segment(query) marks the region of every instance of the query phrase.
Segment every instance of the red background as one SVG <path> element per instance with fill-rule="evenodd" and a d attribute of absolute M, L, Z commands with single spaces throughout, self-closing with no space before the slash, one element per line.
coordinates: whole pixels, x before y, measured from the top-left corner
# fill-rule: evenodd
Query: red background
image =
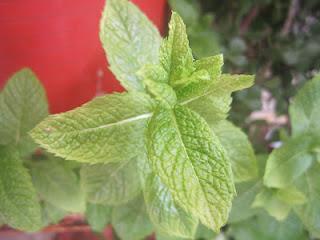
<path fill-rule="evenodd" d="M 75 1 L 67 0 L 0 0 L 0 89 L 11 75 L 23 67 L 31 67 L 45 86 L 50 104 L 50 111 L 54 113 L 69 110 L 86 102 L 101 92 L 122 91 L 121 87 L 107 68 L 106 58 L 99 39 L 99 22 L 105 0 L 79 0 Z M 162 31 L 166 20 L 167 9 L 165 0 L 133 0 Z"/>

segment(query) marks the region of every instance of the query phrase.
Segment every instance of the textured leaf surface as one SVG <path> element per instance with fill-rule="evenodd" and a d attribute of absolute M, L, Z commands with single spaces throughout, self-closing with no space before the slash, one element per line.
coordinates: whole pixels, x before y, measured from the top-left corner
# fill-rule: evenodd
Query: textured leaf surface
<path fill-rule="evenodd" d="M 275 219 L 269 216 L 265 213 L 260 213 L 259 215 L 249 219 L 249 220 L 237 223 L 232 225 L 229 234 L 236 240 L 276 240 L 305 240 L 309 239 L 300 221 L 295 215 L 291 214 L 285 221 L 281 222 L 276 221 Z"/>
<path fill-rule="evenodd" d="M 250 87 L 253 83 L 254 79 L 254 75 L 236 75 L 222 74 L 220 78 L 216 81 L 202 94 L 196 96 L 184 98 L 184 97 L 179 99 L 178 95 L 178 101 L 182 104 L 199 113 L 203 117 L 205 118 L 208 123 L 215 123 L 222 119 L 225 119 L 230 109 L 230 105 L 232 101 L 231 93 L 242 89 Z"/>
<path fill-rule="evenodd" d="M 173 11 L 169 25 L 169 33 L 168 38 L 163 40 L 160 50 L 160 63 L 167 73 L 168 73 L 169 83 L 172 87 L 178 84 L 181 84 L 181 80 L 189 76 L 194 69 L 192 52 L 189 46 L 189 43 L 186 32 L 186 28 L 180 16 Z"/>
<path fill-rule="evenodd" d="M 35 190 L 32 184 L 30 176 L 25 168 L 23 167 L 22 162 L 19 158 L 18 152 L 10 148 L 0 147 L 0 214 L 7 224 L 15 228 L 26 231 L 35 231 L 41 229 L 41 218 L 40 207 Z"/>
<path fill-rule="evenodd" d="M 173 106 L 176 104 L 177 100 L 176 94 L 172 88 L 166 83 L 158 82 L 151 80 L 146 79 L 144 82 L 146 84 L 148 92 L 149 92 L 151 96 L 152 96 L 159 101 L 168 106 Z"/>
<path fill-rule="evenodd" d="M 283 188 L 291 184 L 295 179 L 303 174 L 311 165 L 313 158 L 311 154 L 309 153 L 311 144 L 312 143 L 310 138 L 307 134 L 306 136 L 301 136 L 292 139 L 287 142 L 281 147 L 273 151 L 269 157 L 267 163 L 264 178 L 264 184 L 269 187 Z"/>
<path fill-rule="evenodd" d="M 40 160 L 36 162 L 32 162 L 31 169 L 31 174 L 33 183 L 37 191 L 41 198 L 55 206 L 64 210 L 72 212 L 78 212 L 82 213 L 85 209 L 85 199 L 83 191 L 81 190 L 77 175 L 72 170 L 67 168 L 64 164 L 64 162 L 62 159 L 54 158 L 44 160 Z"/>
<path fill-rule="evenodd" d="M 134 92 L 136 93 L 128 93 L 107 95 L 99 97 L 80 107 L 68 112 L 49 116 L 32 131 L 32 136 L 38 143 L 49 151 L 61 157 L 71 160 L 94 163 L 103 162 L 113 162 L 130 159 L 140 153 L 144 148 L 144 132 L 148 118 L 150 118 L 153 105 L 153 101 L 146 94 Z"/>
<path fill-rule="evenodd" d="M 290 113 L 292 128 L 293 136 L 296 136 L 304 132 L 308 132 L 312 134 L 318 134 L 319 136 L 320 130 L 320 126 L 319 122 L 320 116 L 320 107 L 319 109 L 320 101 L 320 74 L 305 84 L 305 85 L 299 92 L 295 98 L 289 109 Z"/>
<path fill-rule="evenodd" d="M 192 238 L 194 235 L 198 224 L 198 220 L 187 213 L 175 203 L 171 194 L 169 190 L 161 181 L 159 177 L 153 174 L 150 174 L 146 181 L 146 185 L 144 188 L 144 195 L 145 201 L 149 216 L 155 227 L 159 231 L 167 234 L 171 236 L 188 238 Z"/>
<path fill-rule="evenodd" d="M 100 38 L 108 58 L 110 68 L 122 85 L 128 90 L 143 90 L 143 84 L 137 77 L 136 73 L 144 64 L 157 63 L 161 39 L 159 32 L 147 17 L 132 3 L 126 0 L 108 0 L 104 10 L 100 25 Z"/>
<path fill-rule="evenodd" d="M 98 204 L 87 203 L 86 216 L 86 218 L 89 224 L 94 231 L 98 232 L 102 232 L 107 225 L 111 222 L 112 210 L 113 209 L 109 206 Z"/>
<path fill-rule="evenodd" d="M 304 177 L 299 178 L 297 185 L 300 191 L 304 193 L 308 201 L 303 205 L 296 206 L 294 209 L 306 227 L 311 233 L 314 237 L 320 238 L 320 213 L 319 215 L 320 209 L 320 177 L 319 173 L 320 171 L 320 167 L 318 163 L 317 163 L 302 176 Z"/>
<path fill-rule="evenodd" d="M 44 118 L 48 115 L 48 109 L 46 97 L 44 90 L 38 79 L 30 69 L 22 69 L 11 77 L 0 96 L 0 144 L 18 143 L 20 139 L 26 136 L 28 131 L 30 130 Z"/>
<path fill-rule="evenodd" d="M 216 137 L 214 136 L 206 122 L 197 114 L 181 106 L 177 106 L 174 110 L 162 109 L 158 109 L 154 114 L 149 124 L 147 137 L 148 141 L 148 152 L 151 165 L 155 172 L 157 172 L 163 182 L 169 189 L 175 201 L 186 210 L 199 218 L 201 222 L 216 231 L 226 222 L 234 194 L 234 189 L 233 180 L 230 163 L 226 157 L 222 147 Z"/>
<path fill-rule="evenodd" d="M 148 217 L 142 197 L 139 197 L 126 205 L 115 207 L 112 212 L 112 224 L 117 234 L 121 239 L 126 240 L 140 240 L 151 234 L 153 231 L 153 227 Z"/>
<path fill-rule="evenodd" d="M 95 203 L 101 203 L 111 205 L 116 205 L 123 204 L 134 198 L 141 190 L 139 178 L 139 174 L 137 170 L 135 159 L 118 163 L 100 164 L 82 166 L 84 167 L 81 170 L 81 179 L 84 190 L 89 201 Z"/>
<path fill-rule="evenodd" d="M 258 176 L 258 168 L 254 151 L 246 135 L 241 130 L 235 126 L 230 122 L 225 120 L 218 123 L 212 126 L 212 130 L 218 137 L 221 143 L 225 149 L 231 161 L 232 169 L 234 176 L 236 182 L 239 182 L 251 180 Z"/>

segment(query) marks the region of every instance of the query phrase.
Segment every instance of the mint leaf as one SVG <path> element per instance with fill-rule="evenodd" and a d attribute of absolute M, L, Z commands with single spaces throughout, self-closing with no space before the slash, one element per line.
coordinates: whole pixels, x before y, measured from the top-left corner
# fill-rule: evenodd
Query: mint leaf
<path fill-rule="evenodd" d="M 277 192 L 277 195 L 278 199 L 282 201 L 291 206 L 299 205 L 303 204 L 307 201 L 306 196 L 295 187 L 294 186 L 290 186 L 288 187 L 283 189 L 279 189 Z"/>
<path fill-rule="evenodd" d="M 236 240 L 269 240 L 273 239 L 280 240 L 305 240 L 309 239 L 306 232 L 298 218 L 291 213 L 285 221 L 279 222 L 273 218 L 264 213 L 261 213 L 256 216 L 249 219 L 250 220 L 240 222 L 236 224 L 232 224 L 229 230 L 228 235 L 233 237 Z"/>
<path fill-rule="evenodd" d="M 42 207 L 42 222 L 44 227 L 48 226 L 50 224 L 56 224 L 65 217 L 68 213 L 68 212 L 55 206 L 48 202 L 44 201 L 43 200 Z"/>
<path fill-rule="evenodd" d="M 139 175 L 136 164 L 135 159 L 128 160 L 118 163 L 87 165 L 83 166 L 80 173 L 81 177 L 82 185 L 86 194 L 88 200 L 93 203 L 96 203 L 112 205 L 118 205 L 126 203 L 130 200 L 137 196 L 140 192 L 141 188 L 139 179 Z"/>
<path fill-rule="evenodd" d="M 126 240 L 140 240 L 151 234 L 153 230 L 153 227 L 150 221 L 149 221 L 145 206 L 143 202 L 143 198 L 139 197 L 138 198 L 130 202 L 126 205 L 119 206 L 114 208 L 112 212 L 112 224 L 117 234 L 121 239 Z"/>
<path fill-rule="evenodd" d="M 194 69 L 192 52 L 189 46 L 189 43 L 186 32 L 186 28 L 180 16 L 173 11 L 169 25 L 169 33 L 168 38 L 164 39 L 161 45 L 160 50 L 160 63 L 167 73 L 169 78 L 169 84 L 174 87 L 181 84 L 183 79 L 187 77 L 192 73 Z"/>
<path fill-rule="evenodd" d="M 99 97 L 84 105 L 68 112 L 49 116 L 36 127 L 31 133 L 32 137 L 42 146 L 50 152 L 55 154 L 68 160 L 75 160 L 81 162 L 100 163 L 115 162 L 130 159 L 141 153 L 144 149 L 144 131 L 146 127 L 148 118 L 150 118 L 154 103 L 146 94 L 135 92 L 130 93 L 115 94 Z"/>
<path fill-rule="evenodd" d="M 171 194 L 169 190 L 161 181 L 159 177 L 153 174 L 150 174 L 147 179 L 144 189 L 144 195 L 145 201 L 149 216 L 155 227 L 159 232 L 165 233 L 171 236 L 187 238 L 193 238 L 198 224 L 198 219 L 191 216 L 182 209 L 175 203 Z"/>
<path fill-rule="evenodd" d="M 297 214 L 308 230 L 315 238 L 320 238 L 320 214 L 319 216 L 320 208 L 320 176 L 319 174 L 320 170 L 320 166 L 317 162 L 313 167 L 308 170 L 304 175 L 297 180 L 297 185 L 299 190 L 304 193 L 307 199 L 306 203 L 302 205 L 295 206 L 294 209 Z"/>
<path fill-rule="evenodd" d="M 283 188 L 289 185 L 296 179 L 300 176 L 310 167 L 312 163 L 313 157 L 310 153 L 310 147 L 312 143 L 312 139 L 308 135 L 304 135 L 293 138 L 288 141 L 281 147 L 273 151 L 269 157 L 267 162 L 266 167 L 264 178 L 264 184 L 269 187 Z"/>
<path fill-rule="evenodd" d="M 201 222 L 216 231 L 226 222 L 234 194 L 234 189 L 233 180 L 230 163 L 226 157 L 222 147 L 216 137 L 214 136 L 206 122 L 197 114 L 182 106 L 176 106 L 173 110 L 168 109 L 158 108 L 152 117 L 147 131 L 149 161 L 153 169 L 160 176 L 161 180 L 169 189 L 175 201 L 186 210 L 199 218 Z"/>
<path fill-rule="evenodd" d="M 151 63 L 157 63 L 161 39 L 160 35 L 157 29 L 137 7 L 132 3 L 126 0 L 108 0 L 104 10 L 100 25 L 100 38 L 107 55 L 111 70 L 123 86 L 130 91 L 134 90 L 143 91 L 143 84 L 137 77 L 136 73 L 143 65 Z"/>
<path fill-rule="evenodd" d="M 252 147 L 246 135 L 241 130 L 241 129 L 235 126 L 230 122 L 222 119 L 219 123 L 212 125 L 212 130 L 218 137 L 221 143 L 225 149 L 231 161 L 232 168 L 234 176 L 236 182 L 241 182 L 251 180 L 258 176 L 258 168 L 256 158 Z"/>
<path fill-rule="evenodd" d="M 249 182 L 243 182 L 239 184 L 236 185 L 237 195 L 233 201 L 232 204 L 232 208 L 228 221 L 230 223 L 240 222 L 245 220 L 251 217 L 257 213 L 257 209 L 253 208 L 252 209 L 252 204 L 254 201 L 257 194 L 258 194 L 262 187 L 262 181 L 251 181 Z"/>
<path fill-rule="evenodd" d="M 54 158 L 50 158 L 48 159 L 44 159 L 30 163 L 31 174 L 33 183 L 37 191 L 41 198 L 55 206 L 66 211 L 74 212 L 78 212 L 82 213 L 85 209 L 85 200 L 83 191 L 81 190 L 79 182 L 76 173 L 66 167 L 62 159 Z"/>
<path fill-rule="evenodd" d="M 291 209 L 291 207 L 279 199 L 277 198 L 276 193 L 277 190 L 269 189 L 265 188 L 256 196 L 255 200 L 252 205 L 254 207 L 260 207 L 265 208 L 268 213 L 279 221 L 281 221 L 285 219 L 288 215 Z"/>
<path fill-rule="evenodd" d="M 112 208 L 109 206 L 99 204 L 95 204 L 89 203 L 87 205 L 86 213 L 86 217 L 89 224 L 94 231 L 98 232 L 102 232 L 107 225 L 111 222 Z"/>
<path fill-rule="evenodd" d="M 29 69 L 25 68 L 14 74 L 8 81 L 0 96 L 0 137 L 0 144 L 6 145 L 7 144 L 17 144 L 20 140 L 26 136 L 28 131 L 32 129 L 35 125 L 48 115 L 48 109 L 46 97 L 43 87 L 33 72 Z"/>
<path fill-rule="evenodd" d="M 236 75 L 222 74 L 220 78 L 212 83 L 209 88 L 205 90 L 205 92 L 199 95 L 194 96 L 187 94 L 186 97 L 179 98 L 178 94 L 178 99 L 181 104 L 188 107 L 193 110 L 200 114 L 209 124 L 213 124 L 221 120 L 226 118 L 229 111 L 231 102 L 232 102 L 231 93 L 251 86 L 254 80 L 254 76 L 250 75 Z"/>
<path fill-rule="evenodd" d="M 296 136 L 305 132 L 309 132 L 311 134 L 318 134 L 319 136 L 320 128 L 319 122 L 320 116 L 320 110 L 319 106 L 320 102 L 320 74 L 305 84 L 305 85 L 299 92 L 290 105 L 289 111 L 291 119 L 292 131 L 293 136 Z"/>
<path fill-rule="evenodd" d="M 198 227 L 195 237 L 195 239 L 205 239 L 209 240 L 212 239 L 216 239 L 214 238 L 218 235 L 210 229 L 205 226 L 201 224 L 199 224 Z"/>
<path fill-rule="evenodd" d="M 41 222 L 41 218 L 40 207 L 35 190 L 32 184 L 31 179 L 27 171 L 23 166 L 18 151 L 8 147 L 0 147 L 0 214 L 4 221 L 12 227 L 25 231 L 35 231 L 40 229 L 42 225 Z"/>
<path fill-rule="evenodd" d="M 147 89 L 151 96 L 152 96 L 159 101 L 168 106 L 171 107 L 175 105 L 177 101 L 177 99 L 176 95 L 174 91 L 167 83 L 163 83 L 150 80 L 146 79 L 144 82 L 147 87 Z"/>

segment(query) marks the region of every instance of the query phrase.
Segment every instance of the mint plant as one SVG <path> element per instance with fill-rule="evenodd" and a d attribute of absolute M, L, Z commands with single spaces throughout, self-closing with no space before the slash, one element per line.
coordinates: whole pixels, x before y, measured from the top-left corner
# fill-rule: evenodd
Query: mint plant
<path fill-rule="evenodd" d="M 289 108 L 292 131 L 291 135 L 282 139 L 282 146 L 276 149 L 269 155 L 255 153 L 245 133 L 226 119 L 230 108 L 232 92 L 251 87 L 254 77 L 250 75 L 232 75 L 222 73 L 223 59 L 222 54 L 194 60 L 183 21 L 177 13 L 173 12 L 170 20 L 168 37 L 163 39 L 158 31 L 136 6 L 126 0 L 108 0 L 101 19 L 100 36 L 111 69 L 126 91 L 98 97 L 80 107 L 68 112 L 48 116 L 48 108 L 45 93 L 35 74 L 30 69 L 22 69 L 11 77 L 0 95 L 0 223 L 26 231 L 36 231 L 52 223 L 56 223 L 70 213 L 82 213 L 94 231 L 101 231 L 111 223 L 119 239 L 142 239 L 155 232 L 157 240 L 214 239 L 223 225 L 227 225 L 223 235 L 228 239 L 243 240 L 268 239 L 281 239 L 310 240 L 305 228 L 312 238 L 320 238 L 320 190 L 319 186 L 320 132 L 319 126 L 320 80 L 318 76 L 306 83 L 294 99 Z"/>
<path fill-rule="evenodd" d="M 217 232 L 226 223 L 235 191 L 230 158 L 233 154 L 231 145 L 225 149 L 221 143 L 226 135 L 232 135 L 233 130 L 242 139 L 241 132 L 225 120 L 230 107 L 232 92 L 251 86 L 255 77 L 248 75 L 236 75 L 222 74 L 223 59 L 221 55 L 195 60 L 190 49 L 184 23 L 177 13 L 173 13 L 170 21 L 168 38 L 162 39 L 157 30 L 145 16 L 131 2 L 109 0 L 102 16 L 100 36 L 110 64 L 110 68 L 128 92 L 116 93 L 99 97 L 80 107 L 68 112 L 47 117 L 31 133 L 32 138 L 48 151 L 59 157 L 80 162 L 84 164 L 80 172 L 81 184 L 89 203 L 112 206 L 112 223 L 119 236 L 125 239 L 139 239 L 149 234 L 154 230 L 177 237 L 193 237 L 198 226 L 198 222 Z M 244 164 L 237 171 L 236 180 L 241 181 L 256 174 L 254 166 L 246 170 L 246 165 L 255 164 L 252 150 L 246 139 L 239 148 L 245 147 L 244 153 L 251 162 L 242 162 L 233 157 L 234 166 Z M 135 228 L 130 234 L 130 227 L 125 225 L 142 221 L 140 229 Z M 218 124 L 223 120 L 226 124 Z M 125 227 L 128 232 L 122 232 Z M 249 175 L 244 177 L 249 170 Z"/>

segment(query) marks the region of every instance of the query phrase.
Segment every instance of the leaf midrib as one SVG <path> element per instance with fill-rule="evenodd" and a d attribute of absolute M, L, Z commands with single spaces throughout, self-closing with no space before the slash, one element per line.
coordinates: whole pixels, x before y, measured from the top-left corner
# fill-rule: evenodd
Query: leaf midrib
<path fill-rule="evenodd" d="M 207 201 L 207 195 L 204 190 L 202 184 L 200 183 L 199 176 L 197 174 L 187 151 L 186 147 L 182 139 L 182 138 L 179 126 L 176 120 L 176 118 L 174 110 L 171 109 L 171 113 L 172 119 L 178 134 L 177 134 L 182 146 L 186 156 L 187 156 L 188 161 L 189 161 L 195 176 L 196 176 L 197 181 L 201 189 L 201 191 L 206 200 L 206 208 L 209 209 L 210 213 L 211 214 L 212 214 L 211 209 L 208 204 Z"/>

